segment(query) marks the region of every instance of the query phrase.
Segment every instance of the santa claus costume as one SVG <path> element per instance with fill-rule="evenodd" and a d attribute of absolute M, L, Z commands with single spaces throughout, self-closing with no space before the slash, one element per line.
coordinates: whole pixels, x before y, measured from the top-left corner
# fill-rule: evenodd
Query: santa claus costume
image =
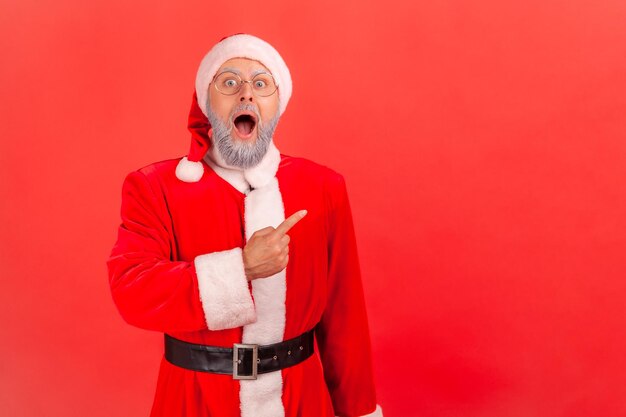
<path fill-rule="evenodd" d="M 185 157 L 154 163 L 129 174 L 123 183 L 121 222 L 117 239 L 107 263 L 112 296 L 123 318 L 134 326 L 163 333 L 184 342 L 232 349 L 235 343 L 266 345 L 289 340 L 313 329 L 316 345 L 311 356 L 297 364 L 247 380 L 234 379 L 232 375 L 195 371 L 175 365 L 164 356 L 161 363 L 151 417 L 330 417 L 383 416 L 376 402 L 369 333 L 352 217 L 344 177 L 331 169 L 308 160 L 279 153 L 273 141 L 259 165 L 243 170 L 226 164 L 210 141 L 206 107 L 207 88 L 220 65 L 232 57 L 256 59 L 270 70 L 278 85 L 280 114 L 284 112 L 291 93 L 291 79 L 286 65 L 274 47 L 251 35 L 236 35 L 223 39 L 205 56 L 198 71 L 188 125 L 193 137 L 190 153 Z M 309 212 L 290 232 L 288 267 L 273 276 L 248 282 L 244 272 L 242 249 L 254 232 L 268 226 L 277 227 L 285 218 L 304 208 Z"/>

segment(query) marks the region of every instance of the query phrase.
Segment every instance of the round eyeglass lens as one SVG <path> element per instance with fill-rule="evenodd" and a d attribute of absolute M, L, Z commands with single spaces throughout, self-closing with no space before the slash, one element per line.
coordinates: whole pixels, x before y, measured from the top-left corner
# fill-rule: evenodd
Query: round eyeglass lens
<path fill-rule="evenodd" d="M 252 80 L 252 86 L 254 93 L 258 95 L 263 97 L 272 95 L 277 89 L 277 87 L 273 78 L 270 74 L 266 73 L 260 73 L 255 76 Z"/>
<path fill-rule="evenodd" d="M 215 79 L 215 86 L 217 90 L 226 95 L 231 95 L 236 94 L 239 90 L 241 86 L 242 81 L 238 75 L 232 72 L 227 71 L 218 75 Z"/>

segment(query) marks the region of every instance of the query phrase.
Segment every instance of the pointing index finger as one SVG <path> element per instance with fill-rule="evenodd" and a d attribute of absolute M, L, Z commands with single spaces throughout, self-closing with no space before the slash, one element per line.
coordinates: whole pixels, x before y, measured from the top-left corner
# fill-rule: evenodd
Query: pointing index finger
<path fill-rule="evenodd" d="M 291 228 L 307 214 L 307 210 L 300 210 L 292 215 L 284 221 L 276 228 L 276 232 L 282 235 L 286 234 Z"/>

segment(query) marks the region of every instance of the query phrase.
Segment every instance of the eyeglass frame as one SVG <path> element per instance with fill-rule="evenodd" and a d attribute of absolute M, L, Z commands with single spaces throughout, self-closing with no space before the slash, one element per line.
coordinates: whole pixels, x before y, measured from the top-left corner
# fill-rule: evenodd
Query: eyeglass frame
<path fill-rule="evenodd" d="M 224 70 L 214 76 L 211 82 L 214 85 L 216 90 L 222 95 L 231 96 L 235 95 L 239 93 L 243 87 L 244 83 L 251 83 L 252 83 L 257 76 L 262 75 L 268 75 L 272 80 L 276 88 L 273 92 L 267 95 L 261 95 L 257 94 L 252 84 L 250 84 L 251 86 L 252 93 L 260 97 L 270 97 L 278 91 L 279 86 L 276 82 L 272 74 L 268 72 L 261 72 L 257 74 L 250 80 L 243 80 L 241 76 L 235 72 L 231 70 Z M 225 93 L 220 90 L 215 82 L 218 77 L 226 73 L 230 73 L 236 76 L 240 81 L 238 84 L 239 88 L 234 93 L 230 94 Z"/>

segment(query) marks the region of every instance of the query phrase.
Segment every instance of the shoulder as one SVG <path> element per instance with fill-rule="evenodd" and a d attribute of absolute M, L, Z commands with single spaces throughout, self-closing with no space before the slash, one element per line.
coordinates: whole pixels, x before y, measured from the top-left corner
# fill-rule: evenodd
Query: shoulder
<path fill-rule="evenodd" d="M 177 165 L 181 158 L 173 158 L 171 159 L 163 160 L 146 165 L 136 170 L 136 172 L 142 174 L 149 179 L 155 179 L 175 175 L 175 170 Z"/>
<path fill-rule="evenodd" d="M 281 161 L 279 169 L 283 171 L 287 175 L 292 176 L 296 176 L 309 181 L 319 182 L 327 187 L 332 187 L 343 184 L 345 180 L 342 174 L 327 166 L 302 157 L 298 157 L 281 154 Z"/>
<path fill-rule="evenodd" d="M 151 194 L 159 195 L 163 189 L 176 183 L 175 172 L 176 166 L 182 157 L 158 161 L 141 167 L 127 174 L 124 183 L 123 188 L 128 189 L 140 189 L 145 192 L 149 190 Z"/>

